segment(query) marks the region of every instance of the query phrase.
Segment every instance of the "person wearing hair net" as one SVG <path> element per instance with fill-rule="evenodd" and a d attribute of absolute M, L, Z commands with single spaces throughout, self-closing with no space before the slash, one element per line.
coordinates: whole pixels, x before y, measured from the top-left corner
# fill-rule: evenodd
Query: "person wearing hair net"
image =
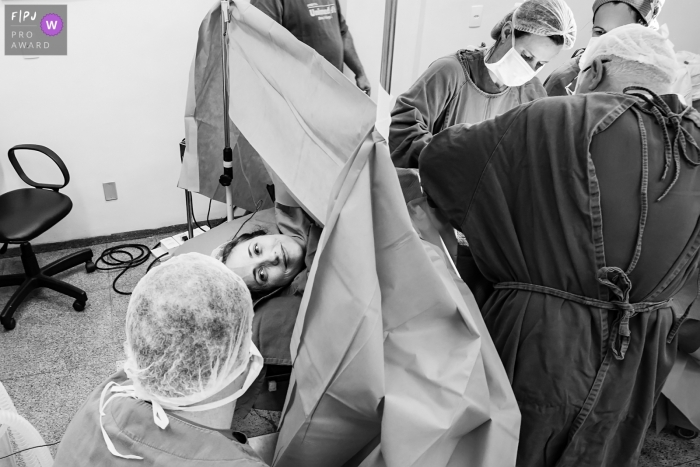
<path fill-rule="evenodd" d="M 595 0 L 592 7 L 593 11 L 593 17 L 592 36 L 589 43 L 589 47 L 596 43 L 600 37 L 618 27 L 630 24 L 639 24 L 658 29 L 658 16 L 666 0 Z M 576 86 L 576 79 L 580 70 L 579 61 L 585 49 L 578 49 L 568 62 L 553 71 L 545 81 L 544 86 L 549 96 L 564 96 L 572 94 Z"/>
<path fill-rule="evenodd" d="M 546 96 L 544 89 L 536 76 L 539 70 L 562 50 L 571 48 L 576 39 L 576 25 L 572 11 L 563 0 L 529 0 L 504 17 L 490 32 L 495 42 L 491 47 L 465 49 L 434 61 L 408 91 L 398 97 L 391 115 L 389 145 L 394 166 L 405 168 L 417 168 L 419 154 L 435 134 L 455 124 L 474 123 L 499 115 L 521 104 Z"/>
<path fill-rule="evenodd" d="M 441 214 L 465 235 L 480 271 L 494 286 L 494 292 L 480 309 L 513 387 L 522 417 L 517 466 L 636 467 L 655 402 L 674 361 L 687 308 L 673 300 L 699 265 L 700 231 L 696 222 L 700 215 L 700 115 L 669 92 L 677 67 L 671 42 L 652 29 L 634 24 L 620 27 L 601 37 L 582 62 L 575 96 L 564 98 L 540 99 L 475 125 L 456 125 L 436 135 L 420 155 L 419 168 L 423 190 Z"/>
<path fill-rule="evenodd" d="M 262 367 L 262 358 L 251 340 L 253 309 L 249 291 L 241 279 L 217 260 L 195 252 L 176 257 L 149 272 L 137 285 L 129 303 L 126 319 L 125 367 L 95 389 L 71 421 L 58 449 L 54 467 L 131 466 L 135 465 L 173 467 L 217 466 L 258 467 L 266 465 L 246 442 L 245 436 L 229 429 L 236 401 L 255 380 Z"/>

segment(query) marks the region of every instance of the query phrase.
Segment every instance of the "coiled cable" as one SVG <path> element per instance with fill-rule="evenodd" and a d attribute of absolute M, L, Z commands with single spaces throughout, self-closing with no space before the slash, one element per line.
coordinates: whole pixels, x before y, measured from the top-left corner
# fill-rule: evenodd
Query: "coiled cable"
<path fill-rule="evenodd" d="M 146 245 L 140 244 L 123 244 L 105 249 L 95 263 L 97 269 L 103 271 L 122 270 L 116 277 L 112 283 L 112 287 L 115 292 L 122 295 L 131 295 L 133 292 L 127 292 L 117 289 L 117 281 L 130 269 L 137 267 L 147 262 L 151 254 L 151 250 Z M 169 253 L 165 253 L 157 257 L 150 263 L 146 271 L 147 272 L 162 258 Z M 156 248 L 161 244 L 159 242 L 152 248 Z M 136 252 L 129 251 L 129 249 L 136 250 Z M 106 266 L 100 266 L 101 262 Z"/>

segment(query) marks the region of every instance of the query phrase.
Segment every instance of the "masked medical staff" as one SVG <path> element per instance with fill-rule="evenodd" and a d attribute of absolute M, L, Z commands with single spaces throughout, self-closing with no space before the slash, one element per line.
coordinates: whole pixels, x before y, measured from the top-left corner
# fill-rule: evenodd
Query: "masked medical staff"
<path fill-rule="evenodd" d="M 435 61 L 430 66 L 406 93 L 399 96 L 392 112 L 389 141 L 391 156 L 396 167 L 417 168 L 420 152 L 430 141 L 433 135 L 450 126 L 461 123 L 476 123 L 501 114 L 521 104 L 546 96 L 546 92 L 536 76 L 541 67 L 555 57 L 562 49 L 571 49 L 576 39 L 576 25 L 572 11 L 563 0 L 529 0 L 504 17 L 491 31 L 491 37 L 497 42 L 489 48 L 464 49 Z"/>
<path fill-rule="evenodd" d="M 593 4 L 593 20 L 592 37 L 588 47 L 594 44 L 601 36 L 618 27 L 628 24 L 640 24 L 644 26 L 651 26 L 658 29 L 658 23 L 657 18 L 665 0 L 596 0 Z M 544 84 L 548 96 L 564 96 L 573 94 L 576 84 L 576 79 L 580 71 L 579 64 L 580 58 L 586 49 L 579 49 L 569 61 L 552 72 Z"/>
<path fill-rule="evenodd" d="M 245 436 L 230 429 L 236 401 L 253 383 L 262 367 L 262 357 L 252 342 L 253 309 L 250 294 L 243 280 L 215 259 L 196 253 L 188 253 L 174 258 L 149 272 L 134 289 L 127 312 L 124 368 L 95 389 L 71 421 L 58 449 L 54 467 L 130 467 L 142 465 L 152 467 L 202 467 L 207 466 L 262 467 L 266 465 L 246 442 Z"/>
<path fill-rule="evenodd" d="M 476 125 L 456 125 L 438 134 L 420 155 L 420 174 L 423 190 L 450 223 L 464 232 L 480 270 L 496 289 L 480 309 L 514 390 L 522 416 L 517 466 L 532 467 L 636 467 L 655 404 L 675 358 L 686 309 L 673 299 L 698 267 L 700 238 L 697 222 L 700 212 L 700 115 L 669 92 L 678 66 L 671 43 L 651 28 L 633 24 L 617 28 L 601 38 L 584 58 L 576 95 L 568 98 L 541 99 Z"/>

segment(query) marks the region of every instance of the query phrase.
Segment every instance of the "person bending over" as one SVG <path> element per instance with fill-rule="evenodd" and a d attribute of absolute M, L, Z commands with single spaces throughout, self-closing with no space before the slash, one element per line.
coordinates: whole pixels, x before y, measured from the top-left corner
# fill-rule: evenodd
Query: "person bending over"
<path fill-rule="evenodd" d="M 454 126 L 436 135 L 420 156 L 420 178 L 425 193 L 448 220 L 465 234 L 479 270 L 496 289 L 480 310 L 509 377 L 522 415 L 517 465 L 532 467 L 636 467 L 657 398 L 675 359 L 678 343 L 677 333 L 687 311 L 673 299 L 698 266 L 700 238 L 697 220 L 700 215 L 700 115 L 669 92 L 678 67 L 672 45 L 656 31 L 632 23 L 615 29 L 601 37 L 582 60 L 575 96 L 541 99 L 479 124 Z"/>
<path fill-rule="evenodd" d="M 401 168 L 417 168 L 419 155 L 435 134 L 455 124 L 476 123 L 499 115 L 517 106 L 547 96 L 536 74 L 563 49 L 572 48 L 576 37 L 576 23 L 572 12 L 564 0 L 529 0 L 507 15 L 491 30 L 491 36 L 496 42 L 490 47 L 464 49 L 435 61 L 407 91 L 399 96 L 391 113 L 391 123 L 388 143 L 394 165 Z"/>
<path fill-rule="evenodd" d="M 253 309 L 250 293 L 241 278 L 213 258 L 195 252 L 174 258 L 147 273 L 134 290 L 127 311 L 124 369 L 109 378 L 94 390 L 72 420 L 60 444 L 54 463 L 54 467 L 115 467 L 141 465 L 164 467 L 202 467 L 206 466 L 261 467 L 266 465 L 246 442 L 244 435 L 230 431 L 230 426 L 237 398 L 254 382 L 262 367 L 262 358 L 251 340 Z"/>

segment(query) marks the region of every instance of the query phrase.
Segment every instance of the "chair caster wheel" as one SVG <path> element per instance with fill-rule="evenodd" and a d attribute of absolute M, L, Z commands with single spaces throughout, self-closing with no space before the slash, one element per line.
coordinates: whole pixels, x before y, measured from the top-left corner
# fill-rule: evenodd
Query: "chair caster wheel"
<path fill-rule="evenodd" d="M 16 326 L 16 322 L 14 318 L 10 318 L 5 321 L 2 322 L 3 327 L 8 331 L 9 331 L 13 330 Z"/>
<path fill-rule="evenodd" d="M 699 433 L 695 431 L 689 429 L 676 426 L 676 427 L 673 428 L 673 433 L 678 437 L 682 439 L 688 440 L 692 440 L 698 437 Z"/>
<path fill-rule="evenodd" d="M 79 312 L 84 310 L 86 305 L 87 304 L 83 301 L 76 300 L 73 304 L 73 306 L 74 310 Z"/>
<path fill-rule="evenodd" d="M 85 264 L 85 268 L 87 273 L 92 273 L 92 272 L 96 271 L 97 268 L 94 262 L 92 261 L 90 261 Z"/>

